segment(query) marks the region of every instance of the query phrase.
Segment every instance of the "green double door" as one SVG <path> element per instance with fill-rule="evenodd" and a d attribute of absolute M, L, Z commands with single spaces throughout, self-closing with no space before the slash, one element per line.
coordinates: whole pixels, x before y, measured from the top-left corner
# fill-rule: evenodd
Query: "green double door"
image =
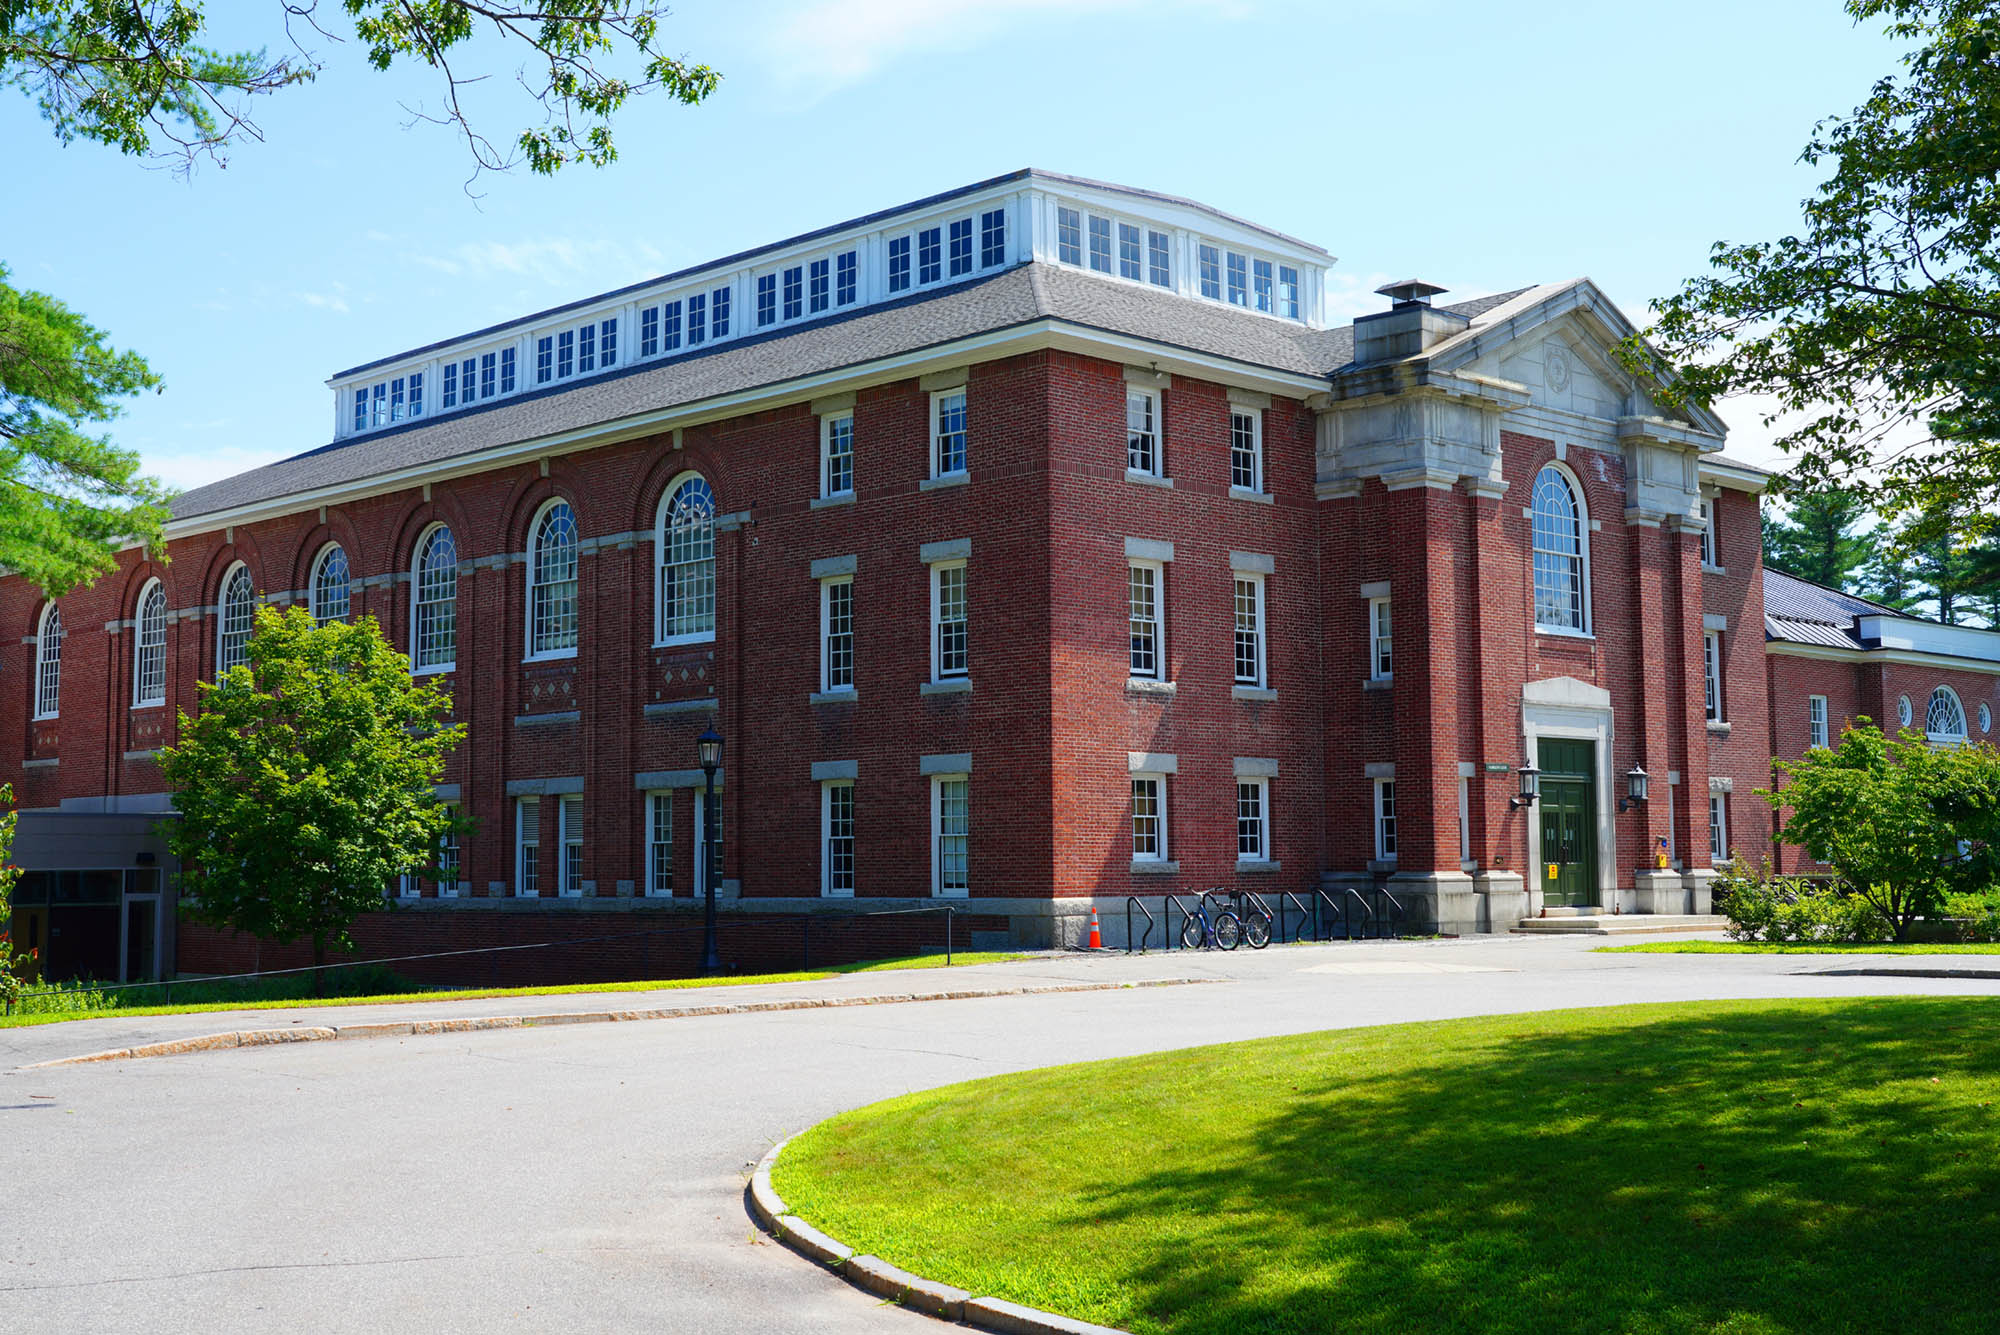
<path fill-rule="evenodd" d="M 1598 902 L 1595 744 L 1589 741 L 1539 740 L 1537 762 L 1542 771 L 1539 806 L 1540 832 L 1540 864 L 1537 869 L 1548 907 L 1594 905 Z"/>

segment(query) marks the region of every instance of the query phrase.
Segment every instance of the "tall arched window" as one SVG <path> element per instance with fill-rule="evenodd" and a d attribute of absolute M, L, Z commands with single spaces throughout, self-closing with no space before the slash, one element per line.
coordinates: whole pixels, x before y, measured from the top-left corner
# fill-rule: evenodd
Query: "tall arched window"
<path fill-rule="evenodd" d="M 1540 627 L 1583 632 L 1587 630 L 1587 557 L 1584 512 L 1566 471 L 1552 464 L 1542 468 L 1536 478 L 1532 495 L 1532 532 L 1535 624 Z"/>
<path fill-rule="evenodd" d="M 350 609 L 351 587 L 349 563 L 343 548 L 337 544 L 329 544 L 317 558 L 309 584 L 311 612 L 317 624 L 346 620 Z"/>
<path fill-rule="evenodd" d="M 714 560 L 714 496 L 708 483 L 696 474 L 678 481 L 663 498 L 656 525 L 656 643 L 675 643 L 712 637 L 715 625 Z"/>
<path fill-rule="evenodd" d="M 35 718 L 52 719 L 59 715 L 62 646 L 65 633 L 60 613 L 55 603 L 51 603 L 45 608 L 37 634 L 35 697 Z"/>
<path fill-rule="evenodd" d="M 1925 731 L 1927 739 L 1935 743 L 1953 743 L 1965 741 L 1967 735 L 1966 717 L 1961 703 L 1955 692 L 1947 686 L 1940 685 L 1934 691 L 1927 706 Z"/>
<path fill-rule="evenodd" d="M 254 599 L 250 574 L 246 566 L 238 564 L 225 575 L 219 596 L 217 671 L 218 677 L 234 667 L 248 664 L 247 645 L 252 631 Z"/>
<path fill-rule="evenodd" d="M 412 667 L 417 670 L 440 670 L 455 667 L 456 637 L 457 553 L 451 529 L 441 524 L 431 528 L 418 542 L 413 577 Z"/>
<path fill-rule="evenodd" d="M 533 529 L 529 556 L 530 580 L 528 607 L 529 657 L 573 654 L 578 644 L 577 590 L 578 560 L 577 551 L 578 533 L 572 510 L 564 501 L 550 503 L 539 515 Z"/>
<path fill-rule="evenodd" d="M 163 705 L 166 697 L 166 632 L 167 608 L 164 587 L 158 579 L 153 579 L 143 589 L 137 602 L 134 622 L 136 631 L 133 706 Z"/>

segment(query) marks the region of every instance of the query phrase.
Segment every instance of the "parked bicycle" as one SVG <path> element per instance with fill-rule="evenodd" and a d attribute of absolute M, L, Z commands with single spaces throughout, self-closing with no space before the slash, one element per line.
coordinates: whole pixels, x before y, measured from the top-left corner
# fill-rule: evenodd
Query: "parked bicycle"
<path fill-rule="evenodd" d="M 1264 949 L 1271 940 L 1272 918 L 1259 897 L 1224 887 L 1213 887 L 1199 898 L 1195 912 L 1183 922 L 1180 944 L 1189 949 L 1214 947 L 1227 951 L 1246 941 L 1254 949 Z M 1210 912 L 1210 900 L 1216 901 L 1215 912 Z"/>

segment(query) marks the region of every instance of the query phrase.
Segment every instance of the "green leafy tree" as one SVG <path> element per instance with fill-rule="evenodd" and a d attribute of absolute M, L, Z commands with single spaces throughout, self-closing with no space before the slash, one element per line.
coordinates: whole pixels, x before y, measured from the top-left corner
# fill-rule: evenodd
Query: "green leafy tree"
<path fill-rule="evenodd" d="M 12 939 L 12 889 L 21 872 L 11 862 L 11 852 L 17 814 L 11 807 L 12 798 L 11 785 L 0 785 L 0 804 L 8 807 L 0 816 L 0 1009 L 10 1012 L 19 1002 L 27 977 L 36 967 L 34 950 L 22 951 Z"/>
<path fill-rule="evenodd" d="M 1855 529 L 1867 516 L 1868 505 L 1862 494 L 1851 489 L 1802 493 L 1788 503 L 1783 514 L 1766 513 L 1763 526 L 1764 561 L 1768 567 L 1832 588 L 1849 589 L 1856 575 L 1869 559 L 1873 544 L 1868 537 L 1856 534 Z"/>
<path fill-rule="evenodd" d="M 117 400 L 159 383 L 138 355 L 111 349 L 104 334 L 51 295 L 12 287 L 0 263 L 0 564 L 58 595 L 112 568 L 119 545 L 131 539 L 158 546 L 168 493 L 153 479 L 140 475 L 137 455 L 113 445 L 108 435 L 91 433 L 89 425 L 113 420 L 122 409 Z"/>
<path fill-rule="evenodd" d="M 1980 743 L 1933 747 L 1915 730 L 1890 740 L 1866 718 L 1857 718 L 1830 749 L 1812 749 L 1800 760 L 1774 763 L 1784 780 L 1781 788 L 1763 793 L 1779 816 L 1776 838 L 1803 848 L 1813 859 L 1829 865 L 1851 890 L 1868 901 L 1890 925 L 1896 941 L 1906 940 L 1912 921 L 1938 911 L 1947 895 L 1991 886 L 2000 865 L 2000 751 Z"/>
<path fill-rule="evenodd" d="M 407 660 L 388 644 L 374 620 L 316 625 L 305 608 L 258 609 L 245 665 L 232 668 L 217 682 L 200 684 L 200 714 L 179 716 L 179 744 L 163 749 L 160 762 L 180 817 L 164 826 L 170 849 L 182 860 L 183 909 L 204 923 L 285 943 L 309 937 L 315 965 L 323 965 L 329 948 L 352 948 L 348 930 L 357 914 L 385 906 L 385 888 L 401 874 L 442 875 L 434 862 L 444 832 L 471 828 L 434 797 L 450 752 L 464 737 L 463 725 L 447 725 L 451 700 L 434 678 L 413 681 Z"/>
<path fill-rule="evenodd" d="M 1858 22 L 1880 22 L 1906 49 L 1899 71 L 1880 78 L 1861 105 L 1817 124 L 1800 158 L 1830 174 L 1803 206 L 1798 232 L 1770 241 L 1718 242 L 1711 251 L 1711 271 L 1660 303 L 1649 337 L 1681 370 L 1668 398 L 1713 401 L 1739 392 L 1769 395 L 1800 423 L 1777 442 L 1795 458 L 1789 476 L 1804 491 L 1868 483 L 1880 489 L 1876 509 L 1887 516 L 1920 515 L 1930 537 L 1952 507 L 1988 523 L 2000 496 L 2000 200 L 2000 9 L 1989 0 L 1848 0 L 1846 10 Z"/>

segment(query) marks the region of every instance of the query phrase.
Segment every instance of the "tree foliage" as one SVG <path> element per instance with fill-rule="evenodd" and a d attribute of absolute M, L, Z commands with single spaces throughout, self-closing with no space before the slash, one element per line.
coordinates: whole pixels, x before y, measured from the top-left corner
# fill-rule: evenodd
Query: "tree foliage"
<path fill-rule="evenodd" d="M 1791 500 L 1784 514 L 1766 513 L 1763 522 L 1764 561 L 1768 567 L 1835 589 L 1849 589 L 1851 580 L 1869 559 L 1874 543 L 1854 531 L 1866 517 L 1867 505 L 1862 495 L 1850 489 L 1802 493 Z"/>
<path fill-rule="evenodd" d="M 7 808 L 0 816 L 0 1006 L 9 1010 L 19 1002 L 25 979 L 37 968 L 33 949 L 22 951 L 12 939 L 12 913 L 11 892 L 20 875 L 19 869 L 11 863 L 11 854 L 17 813 L 11 808 L 12 796 L 11 785 L 0 785 L 0 805 Z"/>
<path fill-rule="evenodd" d="M 689 106 L 700 103 L 719 86 L 717 71 L 661 50 L 660 22 L 668 11 L 656 0 L 336 0 L 324 7 L 342 14 L 370 64 L 383 71 L 403 61 L 427 67 L 439 77 L 439 104 L 413 116 L 454 128 L 481 170 L 506 170 L 523 163 L 547 175 L 574 161 L 601 167 L 617 158 L 610 119 L 630 98 L 658 92 Z M 229 145 L 263 136 L 249 112 L 253 99 L 316 78 L 324 70 L 323 44 L 344 40 L 324 24 L 321 0 L 283 0 L 271 7 L 290 51 L 273 59 L 266 50 L 224 53 L 202 44 L 207 22 L 198 0 L 0 0 L 0 79 L 27 92 L 64 142 L 85 137 L 134 155 L 157 154 L 184 171 L 204 157 L 220 164 Z M 477 127 L 463 100 L 469 87 L 487 78 L 470 47 L 488 36 L 526 53 L 516 78 L 540 113 L 503 148 Z"/>
<path fill-rule="evenodd" d="M 1764 794 L 1780 817 L 1775 837 L 1803 848 L 1811 858 L 1826 864 L 1889 923 L 1897 940 L 1904 940 L 1914 919 L 1938 911 L 1946 895 L 1993 885 L 2000 860 L 2000 751 L 1980 743 L 1933 747 L 1914 730 L 1890 740 L 1865 717 L 1843 731 L 1832 749 L 1813 748 L 1800 760 L 1774 763 L 1785 780 L 1781 788 Z"/>
<path fill-rule="evenodd" d="M 1771 241 L 1716 243 L 1710 269 L 1661 303 L 1650 338 L 1681 370 L 1669 398 L 1709 402 L 1737 392 L 1774 396 L 1780 412 L 1800 414 L 1800 424 L 1777 441 L 1794 459 L 1790 485 L 1807 490 L 1876 479 L 1884 515 L 1917 515 L 1928 525 L 1954 505 L 1988 523 L 2000 493 L 2000 134 L 2000 9 L 1989 0 L 1847 0 L 1856 22 L 1882 22 L 1892 38 L 1909 46 L 1900 70 L 1879 80 L 1859 107 L 1816 125 L 1800 159 L 1831 174 L 1803 206 L 1799 232 Z"/>
<path fill-rule="evenodd" d="M 449 754 L 464 736 L 463 725 L 447 725 L 451 701 L 434 677 L 413 681 L 407 661 L 388 644 L 374 620 L 316 625 L 304 608 L 257 610 L 247 663 L 200 687 L 200 713 L 179 716 L 179 744 L 163 749 L 160 762 L 180 816 L 165 827 L 169 846 L 182 863 L 181 882 L 185 911 L 214 926 L 284 942 L 310 938 L 318 964 L 332 948 L 350 947 L 348 929 L 357 914 L 384 906 L 385 887 L 402 874 L 439 876 L 435 853 L 446 830 L 469 828 L 434 796 Z"/>

